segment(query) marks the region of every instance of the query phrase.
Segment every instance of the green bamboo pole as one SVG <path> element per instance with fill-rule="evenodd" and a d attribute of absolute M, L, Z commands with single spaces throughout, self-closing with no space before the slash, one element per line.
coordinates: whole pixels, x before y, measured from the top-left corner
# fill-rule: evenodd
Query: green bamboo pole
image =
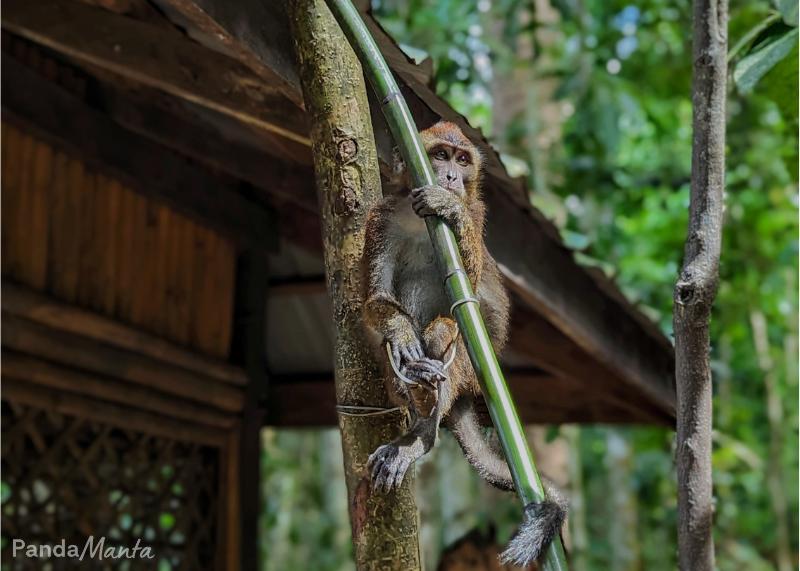
<path fill-rule="evenodd" d="M 477 374 L 490 415 L 498 433 L 518 493 L 523 505 L 544 500 L 545 492 L 512 399 L 492 346 L 471 285 L 464 270 L 455 236 L 446 224 L 437 217 L 426 217 L 426 223 L 442 276 L 446 276 L 445 287 L 451 303 L 456 305 L 453 314 L 458 324 L 473 366 Z M 328 0 L 331 10 L 354 50 L 372 87 L 382 102 L 382 111 L 411 176 L 414 187 L 438 184 L 418 133 L 417 128 L 391 71 L 351 0 Z M 560 538 L 555 539 L 545 555 L 543 571 L 562 571 L 567 569 L 566 559 Z"/>

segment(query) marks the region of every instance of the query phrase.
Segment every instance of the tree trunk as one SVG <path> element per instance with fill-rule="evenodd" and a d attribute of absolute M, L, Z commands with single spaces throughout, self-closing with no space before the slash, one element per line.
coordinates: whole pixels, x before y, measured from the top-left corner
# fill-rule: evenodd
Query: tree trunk
<path fill-rule="evenodd" d="M 420 568 L 418 537 L 418 516 L 413 495 L 414 478 L 409 473 L 399 491 L 387 495 L 373 494 L 366 465 L 368 457 L 378 446 L 391 440 L 404 430 L 407 420 L 404 412 L 386 408 L 388 404 L 382 379 L 366 343 L 361 322 L 362 282 L 360 263 L 364 242 L 364 228 L 368 210 L 381 196 L 379 170 L 362 71 L 355 55 L 323 0 L 294 0 L 286 3 L 293 34 L 306 107 L 311 117 L 311 136 L 323 232 L 327 289 L 332 302 L 336 336 L 334 365 L 340 426 L 356 565 L 359 570 L 412 570 Z"/>
<path fill-rule="evenodd" d="M 767 414 L 770 438 L 769 437 L 766 479 L 773 509 L 776 519 L 777 555 L 778 571 L 792 571 L 793 567 L 787 520 L 788 509 L 782 474 L 783 470 L 782 456 L 783 448 L 783 432 L 785 428 L 783 424 L 783 407 L 778 388 L 777 372 L 770 351 L 766 318 L 760 310 L 751 310 L 750 317 L 753 339 L 760 368 L 763 374 L 767 405 Z"/>
<path fill-rule="evenodd" d="M 674 294 L 674 317 L 677 399 L 678 542 L 680 569 L 686 571 L 712 571 L 714 567 L 712 483 L 711 463 L 712 389 L 709 355 L 709 317 L 718 286 L 722 225 L 724 176 L 727 25 L 727 0 L 695 0 L 693 30 L 693 145 L 690 211 L 684 261 Z"/>

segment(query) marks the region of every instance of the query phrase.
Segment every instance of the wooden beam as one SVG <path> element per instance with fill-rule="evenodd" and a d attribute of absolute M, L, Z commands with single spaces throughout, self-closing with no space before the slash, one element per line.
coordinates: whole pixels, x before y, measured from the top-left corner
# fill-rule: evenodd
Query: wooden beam
<path fill-rule="evenodd" d="M 315 213 L 315 190 L 313 186 L 312 158 L 310 149 L 295 150 L 278 141 L 270 142 L 256 135 L 245 125 L 206 109 L 150 88 L 116 81 L 111 76 L 96 74 L 93 89 L 96 99 L 102 103 L 102 111 L 121 126 L 213 168 L 247 182 L 267 196 L 274 197 Z"/>
<path fill-rule="evenodd" d="M 310 151 L 292 155 L 295 164 L 286 158 L 291 151 L 278 145 L 266 145 L 245 126 L 210 110 L 142 85 L 132 85 L 111 76 L 90 76 L 74 67 L 71 62 L 59 62 L 59 72 L 79 74 L 91 84 L 91 101 L 106 116 L 125 129 L 157 143 L 152 149 L 160 151 L 163 145 L 200 163 L 194 167 L 206 171 L 209 179 L 221 180 L 219 186 L 234 185 L 249 199 L 259 206 L 281 214 L 276 222 L 281 236 L 309 251 L 322 253 L 321 231 L 317 210 Z M 35 44 L 4 32 L 3 38 L 14 46 L 23 41 L 29 49 L 35 49 Z M 221 172 L 249 183 L 255 188 L 248 189 L 236 180 L 215 174 Z M 41 47 L 39 60 L 58 56 Z"/>
<path fill-rule="evenodd" d="M 2 60 L 5 79 L 2 83 L 2 104 L 3 118 L 33 130 L 41 137 L 80 156 L 101 170 L 107 171 L 143 194 L 165 202 L 208 227 L 217 229 L 240 243 L 252 244 L 263 249 L 273 249 L 277 243 L 274 231 L 275 219 L 271 212 L 240 195 L 238 181 L 221 175 L 213 176 L 191 161 L 120 127 L 106 116 L 94 110 L 78 98 L 3 53 Z"/>
<path fill-rule="evenodd" d="M 254 251 L 245 251 L 238 257 L 236 273 L 236 292 L 234 314 L 234 334 L 231 359 L 246 370 L 248 377 L 238 446 L 239 456 L 239 472 L 237 481 L 240 489 L 240 546 L 231 546 L 240 550 L 241 555 L 240 564 L 242 569 L 256 569 L 258 565 L 258 521 L 261 505 L 261 478 L 260 467 L 261 447 L 260 432 L 263 425 L 264 410 L 262 404 L 266 398 L 268 387 L 265 356 L 266 346 L 266 301 L 268 278 L 266 257 Z"/>
<path fill-rule="evenodd" d="M 509 347 L 532 360 L 541 368 L 562 380 L 562 384 L 556 394 L 556 400 L 547 399 L 549 394 L 544 396 L 556 410 L 564 407 L 564 403 L 574 402 L 578 399 L 596 412 L 586 411 L 589 418 L 603 418 L 600 410 L 607 409 L 605 422 L 625 422 L 656 424 L 672 426 L 675 418 L 661 401 L 621 382 L 618 376 L 603 364 L 576 345 L 562 332 L 519 300 L 516 296 L 512 295 L 513 304 Z"/>
<path fill-rule="evenodd" d="M 533 233 L 526 238 L 496 232 L 490 235 L 493 251 L 501 252 L 500 259 L 513 264 L 513 270 L 506 265 L 500 266 L 507 286 L 534 313 L 543 317 L 570 342 L 609 372 L 621 391 L 635 391 L 660 409 L 662 418 L 669 418 L 671 424 L 675 414 L 674 370 L 671 347 L 664 337 L 633 308 L 617 293 L 603 291 L 574 260 L 571 253 L 563 246 L 557 249 L 544 244 L 546 238 L 540 234 Z M 546 271 L 535 272 L 525 263 L 524 259 L 536 259 Z M 520 257 L 513 257 L 502 252 L 516 251 Z M 491 225 L 501 224 L 501 220 L 494 220 Z"/>
<path fill-rule="evenodd" d="M 287 97 L 299 105 L 303 105 L 302 93 L 291 50 L 287 51 L 285 47 L 291 45 L 291 37 L 282 2 L 264 2 L 257 0 L 240 0 L 234 3 L 217 0 L 153 0 L 172 20 L 191 30 L 189 34 L 202 43 L 224 52 L 231 53 L 257 73 L 277 84 Z"/>
<path fill-rule="evenodd" d="M 297 276 L 299 277 L 282 278 L 269 281 L 268 297 L 281 297 L 297 295 L 301 296 L 325 294 L 327 293 L 324 276 Z"/>
<path fill-rule="evenodd" d="M 29 382 L 35 385 L 103 400 L 159 414 L 163 416 L 222 429 L 230 429 L 237 418 L 233 415 L 221 413 L 214 409 L 183 400 L 151 388 L 118 380 L 110 377 L 88 373 L 80 370 L 54 364 L 9 350 L 2 350 L 2 376 Z"/>
<path fill-rule="evenodd" d="M 8 377 L 3 372 L 3 399 L 68 415 L 96 421 L 122 428 L 175 440 L 192 442 L 221 448 L 225 442 L 226 432 L 206 426 L 176 420 L 159 415 L 104 401 L 46 388 Z"/>
<path fill-rule="evenodd" d="M 89 338 L 56 330 L 2 311 L 2 346 L 20 353 L 88 371 L 95 374 L 119 379 L 151 388 L 227 412 L 237 412 L 242 409 L 244 398 L 240 388 L 214 380 L 206 376 L 177 367 L 171 364 L 102 343 Z"/>
<path fill-rule="evenodd" d="M 592 391 L 583 384 L 568 378 L 557 377 L 540 370 L 511 370 L 506 376 L 523 422 L 527 424 L 598 423 L 616 424 L 621 423 L 653 424 L 653 418 L 607 399 L 601 389 Z M 271 376 L 268 413 L 265 419 L 266 425 L 284 427 L 320 427 L 335 426 L 337 422 L 335 390 L 332 374 Z M 479 414 L 484 425 L 490 426 L 488 411 L 481 398 L 479 405 Z"/>
<path fill-rule="evenodd" d="M 218 511 L 220 523 L 217 527 L 218 546 L 216 550 L 215 569 L 224 569 L 228 571 L 238 571 L 242 568 L 240 564 L 241 554 L 240 548 L 241 540 L 240 528 L 241 522 L 241 491 L 239 486 L 241 427 L 239 423 L 228 433 L 225 445 L 220 451 L 220 471 L 218 493 L 220 499 Z"/>
<path fill-rule="evenodd" d="M 31 3 L 26 0 L 9 0 L 3 4 L 2 28 L 63 54 L 80 63 L 110 72 L 135 83 L 151 87 L 230 117 L 253 129 L 287 139 L 302 147 L 310 147 L 307 120 L 301 109 L 262 77 L 235 59 L 209 49 L 187 39 L 175 28 L 174 32 L 78 2 L 65 0 L 43 0 Z"/>
<path fill-rule="evenodd" d="M 56 300 L 30 289 L 7 280 L 2 281 L 2 310 L 8 314 L 27 319 L 53 329 L 82 336 L 100 342 L 105 343 L 206 376 L 219 381 L 241 386 L 246 385 L 247 379 L 244 370 L 229 364 L 182 348 L 169 342 L 106 317 Z"/>
<path fill-rule="evenodd" d="M 286 427 L 322 427 L 337 426 L 338 420 L 336 409 L 337 404 L 333 377 L 332 373 L 324 375 L 309 375 L 286 377 L 271 376 L 267 414 L 264 420 L 265 425 Z"/>
<path fill-rule="evenodd" d="M 562 332 L 533 310 L 518 294 L 520 285 L 506 278 L 505 283 L 512 293 L 512 318 L 509 345 L 514 351 L 530 360 L 539 368 L 577 387 L 583 387 L 582 392 L 592 398 L 596 406 L 588 406 L 596 412 L 587 412 L 587 418 L 606 418 L 606 422 L 622 422 L 626 419 L 631 422 L 655 423 L 672 426 L 674 417 L 658 398 L 650 396 L 619 382 L 620 377 L 593 356 L 587 353 Z M 325 292 L 324 276 L 281 278 L 270 283 L 269 297 L 314 295 Z M 562 412 L 554 412 L 549 418 L 575 418 L 573 413 L 561 417 Z M 571 394 L 561 400 L 573 402 L 577 393 Z M 562 411 L 563 405 L 554 402 L 554 411 Z M 604 407 L 613 413 L 604 414 L 597 412 Z M 562 392 L 560 388 L 556 393 L 559 399 Z M 565 420 L 554 420 L 554 422 L 568 422 Z M 542 413 L 537 412 L 537 417 L 542 417 Z M 530 404 L 538 410 L 538 405 Z"/>

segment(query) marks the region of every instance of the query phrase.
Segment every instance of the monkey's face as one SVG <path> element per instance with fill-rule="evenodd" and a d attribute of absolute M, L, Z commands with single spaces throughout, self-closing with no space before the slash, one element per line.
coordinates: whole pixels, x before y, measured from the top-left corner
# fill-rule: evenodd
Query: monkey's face
<path fill-rule="evenodd" d="M 425 148 L 437 177 L 437 184 L 462 198 L 467 194 L 475 193 L 480 176 L 481 158 L 478 150 L 455 123 L 441 121 L 420 133 Z"/>
<path fill-rule="evenodd" d="M 449 144 L 443 141 L 439 141 L 427 151 L 437 178 L 438 184 L 442 187 L 453 192 L 462 198 L 466 194 L 466 189 L 475 178 L 477 173 L 474 157 L 469 150 Z"/>

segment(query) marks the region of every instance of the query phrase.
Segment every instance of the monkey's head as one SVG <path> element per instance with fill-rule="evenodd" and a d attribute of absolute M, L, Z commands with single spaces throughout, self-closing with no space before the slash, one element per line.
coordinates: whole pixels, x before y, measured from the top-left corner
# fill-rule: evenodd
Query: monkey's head
<path fill-rule="evenodd" d="M 440 186 L 462 197 L 468 196 L 472 198 L 479 186 L 482 159 L 478 150 L 454 123 L 441 121 L 420 133 L 423 144 L 428 155 Z"/>
<path fill-rule="evenodd" d="M 479 151 L 454 123 L 441 121 L 420 132 L 420 137 L 428 155 L 437 178 L 437 184 L 455 193 L 460 197 L 472 198 L 476 196 L 480 187 L 482 157 Z M 394 164 L 389 181 L 389 187 L 395 192 L 411 189 L 408 172 L 398 152 L 395 148 Z"/>

